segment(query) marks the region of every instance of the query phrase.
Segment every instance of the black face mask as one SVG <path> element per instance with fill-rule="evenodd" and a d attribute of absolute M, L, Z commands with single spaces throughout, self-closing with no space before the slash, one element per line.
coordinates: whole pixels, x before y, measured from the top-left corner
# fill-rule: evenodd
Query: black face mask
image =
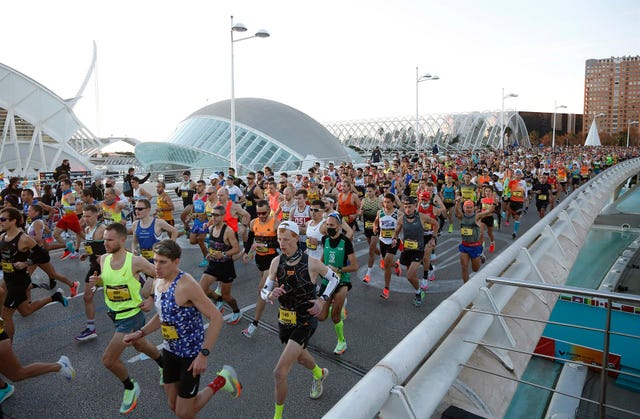
<path fill-rule="evenodd" d="M 336 235 L 338 230 L 337 228 L 327 228 L 327 232 L 330 237 L 332 237 Z"/>

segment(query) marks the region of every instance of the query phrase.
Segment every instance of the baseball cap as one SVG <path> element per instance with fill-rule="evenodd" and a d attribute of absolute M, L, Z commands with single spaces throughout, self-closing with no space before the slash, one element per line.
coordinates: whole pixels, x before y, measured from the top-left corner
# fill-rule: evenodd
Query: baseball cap
<path fill-rule="evenodd" d="M 473 202 L 474 201 L 469 200 L 465 200 L 463 206 L 466 207 L 473 207 L 475 206 Z"/>
<path fill-rule="evenodd" d="M 279 224 L 278 229 L 284 229 L 288 230 L 297 235 L 299 235 L 299 228 L 297 224 L 291 221 L 283 221 Z"/>
<path fill-rule="evenodd" d="M 420 199 L 425 200 L 430 200 L 432 195 L 429 191 L 424 190 L 420 192 L 419 197 Z"/>
<path fill-rule="evenodd" d="M 523 173 L 524 172 L 520 169 L 516 169 L 514 173 L 515 174 L 522 175 Z"/>
<path fill-rule="evenodd" d="M 332 180 L 331 176 L 324 176 L 323 179 L 323 181 L 332 181 Z"/>
<path fill-rule="evenodd" d="M 208 178 L 211 180 L 216 179 L 218 178 L 217 173 L 213 172 L 215 173 L 210 174 Z"/>

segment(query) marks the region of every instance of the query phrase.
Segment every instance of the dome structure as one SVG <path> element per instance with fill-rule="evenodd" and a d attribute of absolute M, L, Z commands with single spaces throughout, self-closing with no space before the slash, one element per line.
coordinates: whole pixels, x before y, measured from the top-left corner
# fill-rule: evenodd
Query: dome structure
<path fill-rule="evenodd" d="M 236 153 L 239 173 L 245 173 L 250 170 L 258 170 L 267 164 L 276 171 L 297 170 L 313 165 L 315 161 L 334 161 L 350 160 L 347 152 L 340 141 L 319 123 L 301 111 L 275 101 L 257 98 L 240 98 L 235 100 L 236 110 Z M 149 170 L 194 169 L 224 169 L 230 165 L 230 116 L 231 104 L 229 99 L 199 109 L 180 123 L 171 137 L 167 142 L 142 142 L 136 146 L 135 153 L 139 162 Z"/>

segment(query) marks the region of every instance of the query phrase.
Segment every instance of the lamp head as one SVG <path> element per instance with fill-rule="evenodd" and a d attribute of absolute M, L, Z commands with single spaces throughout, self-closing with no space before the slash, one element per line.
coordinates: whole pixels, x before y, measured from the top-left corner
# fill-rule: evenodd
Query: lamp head
<path fill-rule="evenodd" d="M 565 105 L 560 105 L 555 108 L 558 109 L 567 108 L 567 106 Z"/>
<path fill-rule="evenodd" d="M 268 31 L 264 29 L 259 29 L 255 34 L 256 37 L 261 38 L 266 38 L 270 36 L 269 32 Z"/>
<path fill-rule="evenodd" d="M 237 32 L 246 32 L 247 30 L 246 26 L 244 24 L 240 23 L 236 23 L 232 26 L 231 30 Z"/>
<path fill-rule="evenodd" d="M 512 93 L 510 93 L 506 95 L 505 98 L 516 97 L 518 97 L 518 94 Z"/>

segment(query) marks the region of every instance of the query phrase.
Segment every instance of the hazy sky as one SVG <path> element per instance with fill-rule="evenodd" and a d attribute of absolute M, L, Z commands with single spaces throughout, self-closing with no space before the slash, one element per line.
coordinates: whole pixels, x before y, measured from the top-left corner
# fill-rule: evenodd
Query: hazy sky
<path fill-rule="evenodd" d="M 1 62 L 40 82 L 65 99 L 76 94 L 89 66 L 94 39 L 98 46 L 98 96 L 93 78 L 74 111 L 97 136 L 129 136 L 142 140 L 165 140 L 180 121 L 202 106 L 230 98 L 230 15 L 247 26 L 250 34 L 264 27 L 272 37 L 235 43 L 236 73 L 236 97 L 259 97 L 278 101 L 298 109 L 321 122 L 415 115 L 415 66 L 442 79 L 420 83 L 420 114 L 496 110 L 501 106 L 501 88 L 520 96 L 506 101 L 504 107 L 530 111 L 553 111 L 554 100 L 568 106 L 567 113 L 583 112 L 584 66 L 585 59 L 640 54 L 640 0 L 438 1 L 434 0 L 300 1 L 237 0 L 181 1 L 114 0 L 107 2 L 22 0 L 3 3 Z"/>

